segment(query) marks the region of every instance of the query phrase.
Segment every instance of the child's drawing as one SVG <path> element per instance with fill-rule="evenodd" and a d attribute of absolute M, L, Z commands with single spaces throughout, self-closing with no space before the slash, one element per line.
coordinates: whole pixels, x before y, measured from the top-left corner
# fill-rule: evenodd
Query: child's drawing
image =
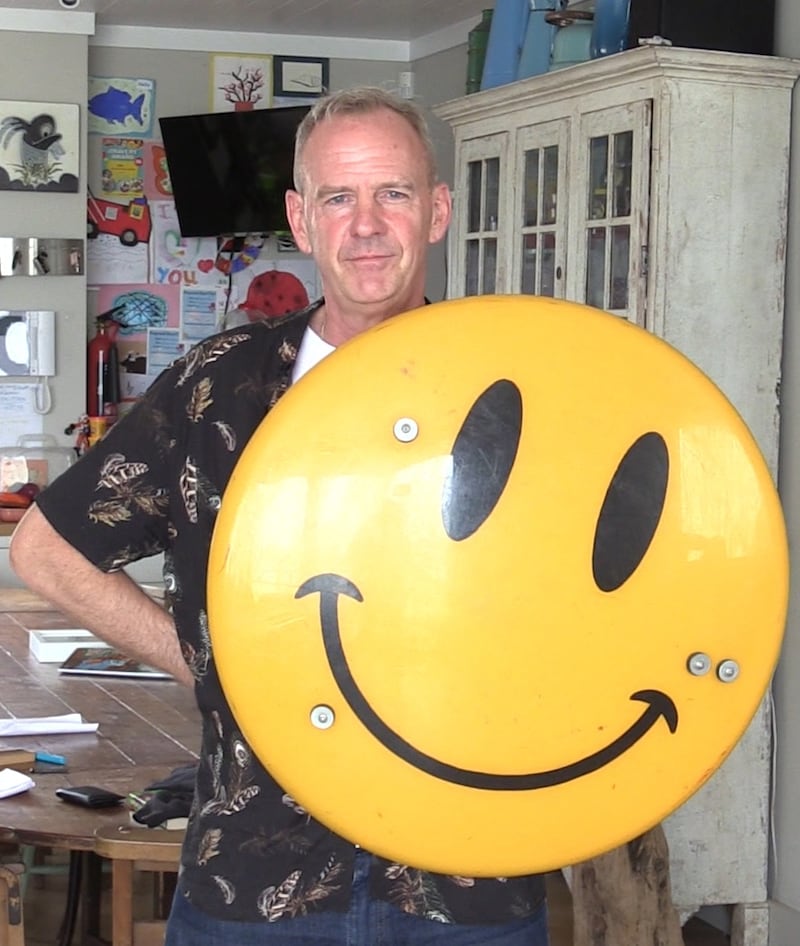
<path fill-rule="evenodd" d="M 155 90 L 155 81 L 148 79 L 90 77 L 88 107 L 89 118 L 88 129 L 89 133 L 109 135 L 132 135 L 136 137 L 150 137 L 153 123 Z"/>

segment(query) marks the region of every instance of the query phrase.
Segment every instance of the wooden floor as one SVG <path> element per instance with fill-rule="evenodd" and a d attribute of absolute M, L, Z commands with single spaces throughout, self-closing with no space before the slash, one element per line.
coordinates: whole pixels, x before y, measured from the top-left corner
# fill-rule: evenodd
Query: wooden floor
<path fill-rule="evenodd" d="M 26 946 L 52 946 L 62 913 L 66 888 L 66 879 L 64 873 L 30 878 L 25 899 Z M 551 939 L 551 946 L 573 946 L 572 941 L 571 901 L 568 887 L 560 874 L 550 874 L 548 878 L 548 897 Z M 717 930 L 696 918 L 692 918 L 684 928 L 685 946 L 728 946 L 729 939 Z M 58 859 L 50 857 L 47 861 L 52 865 L 58 865 Z M 147 889 L 141 889 L 142 896 L 145 900 L 148 895 Z M 649 946 L 649 944 L 624 944 L 624 946 Z M 79 946 L 77 935 L 74 940 L 75 946 Z M 104 878 L 104 884 L 110 883 L 109 878 Z M 103 924 L 108 927 L 108 916 Z M 108 901 L 109 897 L 104 897 L 104 904 Z"/>

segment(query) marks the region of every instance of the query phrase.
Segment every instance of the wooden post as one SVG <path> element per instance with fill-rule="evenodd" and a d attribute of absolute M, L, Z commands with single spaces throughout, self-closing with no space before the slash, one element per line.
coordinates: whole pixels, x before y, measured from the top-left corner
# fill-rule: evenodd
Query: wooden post
<path fill-rule="evenodd" d="M 574 922 L 574 946 L 685 946 L 678 914 L 672 902 L 668 845 L 661 825 L 608 853 L 577 864 L 572 870 L 572 890 Z"/>

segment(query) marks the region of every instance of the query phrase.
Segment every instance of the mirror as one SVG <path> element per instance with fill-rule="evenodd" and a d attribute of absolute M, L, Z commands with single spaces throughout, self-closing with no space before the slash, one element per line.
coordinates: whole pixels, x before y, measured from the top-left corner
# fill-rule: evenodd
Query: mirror
<path fill-rule="evenodd" d="M 4 237 L 0 237 L 0 277 L 15 276 L 45 276 L 82 275 L 84 271 L 84 239 L 66 238 Z"/>

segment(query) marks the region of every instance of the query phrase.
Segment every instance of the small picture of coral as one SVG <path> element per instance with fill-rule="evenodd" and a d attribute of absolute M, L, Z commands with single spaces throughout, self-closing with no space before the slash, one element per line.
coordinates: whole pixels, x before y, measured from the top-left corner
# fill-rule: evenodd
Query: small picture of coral
<path fill-rule="evenodd" d="M 215 54 L 211 56 L 210 81 L 210 105 L 212 111 L 239 111 L 268 108 L 272 105 L 272 57 L 259 55 L 221 55 Z"/>

